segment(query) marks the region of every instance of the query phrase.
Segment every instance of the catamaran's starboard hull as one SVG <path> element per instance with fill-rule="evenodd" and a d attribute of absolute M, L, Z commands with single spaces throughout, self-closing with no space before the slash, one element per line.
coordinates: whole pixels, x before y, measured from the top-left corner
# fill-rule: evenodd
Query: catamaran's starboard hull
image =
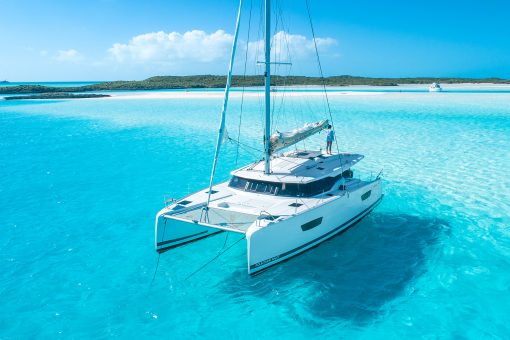
<path fill-rule="evenodd" d="M 377 180 L 356 191 L 320 206 L 280 222 L 272 223 L 262 228 L 250 228 L 246 235 L 248 246 L 248 272 L 252 275 L 299 254 L 344 231 L 358 222 L 372 211 L 382 200 L 381 180 Z"/>

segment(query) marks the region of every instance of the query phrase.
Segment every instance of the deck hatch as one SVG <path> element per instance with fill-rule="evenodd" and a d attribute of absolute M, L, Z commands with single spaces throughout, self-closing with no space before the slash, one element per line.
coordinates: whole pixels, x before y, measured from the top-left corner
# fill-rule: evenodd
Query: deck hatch
<path fill-rule="evenodd" d="M 218 193 L 218 191 L 216 190 L 212 190 L 210 191 L 211 195 Z M 208 191 L 204 192 L 207 194 L 210 192 Z"/>
<path fill-rule="evenodd" d="M 371 196 L 371 190 L 370 190 L 366 192 L 361 196 L 362 201 L 366 200 L 367 199 Z"/>
<path fill-rule="evenodd" d="M 291 207 L 296 207 L 296 208 L 301 206 L 304 204 L 299 203 L 295 202 L 297 203 L 292 203 L 288 205 Z"/>
<path fill-rule="evenodd" d="M 193 202 L 188 200 L 187 200 L 183 200 L 177 203 L 178 204 L 184 206 L 189 204 Z"/>
<path fill-rule="evenodd" d="M 318 226 L 322 223 L 322 217 L 320 217 L 318 218 L 313 220 L 302 225 L 301 224 L 301 229 L 304 231 L 306 231 L 314 228 Z"/>

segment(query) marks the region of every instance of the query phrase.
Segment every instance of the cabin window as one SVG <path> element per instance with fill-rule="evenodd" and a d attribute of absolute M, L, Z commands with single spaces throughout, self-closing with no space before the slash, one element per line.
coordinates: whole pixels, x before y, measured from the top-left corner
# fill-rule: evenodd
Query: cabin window
<path fill-rule="evenodd" d="M 346 170 L 342 173 L 342 175 L 345 179 L 346 178 L 353 178 L 353 171 L 350 169 L 348 169 Z"/>
<path fill-rule="evenodd" d="M 330 190 L 335 183 L 341 178 L 341 174 L 334 177 L 327 177 L 307 184 L 291 183 L 277 183 L 239 178 L 241 177 L 233 176 L 229 184 L 229 187 L 249 192 L 253 192 L 271 195 L 293 197 L 311 197 Z"/>

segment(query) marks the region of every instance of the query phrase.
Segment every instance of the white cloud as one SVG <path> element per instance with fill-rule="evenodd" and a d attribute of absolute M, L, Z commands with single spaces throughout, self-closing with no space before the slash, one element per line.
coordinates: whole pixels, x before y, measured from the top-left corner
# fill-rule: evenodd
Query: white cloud
<path fill-rule="evenodd" d="M 225 61 L 229 58 L 233 39 L 233 35 L 221 30 L 209 34 L 200 30 L 193 30 L 183 33 L 176 32 L 166 33 L 162 31 L 143 34 L 135 36 L 127 43 L 115 43 L 108 51 L 109 56 L 115 61 L 122 64 L 154 64 L 174 66 L 180 65 L 184 62 L 188 65 L 195 63 L 209 64 L 213 62 Z M 288 55 L 293 60 L 301 60 L 313 57 L 315 49 L 313 40 L 301 35 L 295 35 L 280 31 L 274 35 L 272 44 L 274 53 L 278 54 L 280 61 L 289 60 Z M 248 44 L 250 54 L 253 59 L 262 60 L 264 48 L 263 41 L 255 41 Z M 316 40 L 319 52 L 324 53 L 332 46 L 337 45 L 337 41 L 332 38 L 317 38 Z M 238 56 L 245 51 L 246 43 L 238 42 Z"/>
<path fill-rule="evenodd" d="M 55 60 L 63 62 L 77 62 L 82 60 L 83 59 L 82 55 L 76 50 L 74 49 L 70 49 L 68 50 L 60 50 L 58 51 L 56 57 L 55 55 Z"/>
<path fill-rule="evenodd" d="M 278 61 L 283 62 L 293 60 L 303 60 L 311 58 L 315 53 L 315 47 L 313 39 L 309 39 L 303 35 L 295 34 L 290 34 L 283 31 L 279 31 L 273 36 L 271 45 L 273 53 L 272 57 L 277 56 Z M 316 38 L 317 48 L 322 57 L 331 47 L 337 45 L 338 43 L 335 39 L 327 37 L 328 38 Z M 252 56 L 257 58 L 257 60 L 262 60 L 264 51 L 264 40 L 254 42 L 250 42 L 248 47 L 251 52 Z"/>
<path fill-rule="evenodd" d="M 149 62 L 167 64 L 178 64 L 184 61 L 207 63 L 227 59 L 233 40 L 233 36 L 222 30 L 218 30 L 210 34 L 200 30 L 192 30 L 182 34 L 177 32 L 166 33 L 162 31 L 143 34 L 133 37 L 127 44 L 117 43 L 112 46 L 108 51 L 109 55 L 116 61 L 120 63 L 145 63 Z"/>

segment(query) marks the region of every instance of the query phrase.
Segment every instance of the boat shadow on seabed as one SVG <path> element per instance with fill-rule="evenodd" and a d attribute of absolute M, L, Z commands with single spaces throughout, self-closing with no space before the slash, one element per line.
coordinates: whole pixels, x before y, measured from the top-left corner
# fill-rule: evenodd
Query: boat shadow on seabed
<path fill-rule="evenodd" d="M 406 289 L 411 289 L 413 282 L 426 271 L 428 258 L 438 250 L 438 245 L 442 237 L 449 232 L 449 226 L 446 221 L 436 218 L 425 218 L 404 214 L 392 214 L 374 212 L 354 227 L 342 234 L 301 255 L 270 269 L 262 274 L 252 278 L 237 272 L 226 283 L 225 290 L 236 298 L 244 294 L 248 294 L 269 299 L 268 303 L 280 305 L 296 318 L 308 322 L 319 319 L 332 319 L 340 318 L 363 324 L 379 316 L 384 305 L 404 293 Z"/>

